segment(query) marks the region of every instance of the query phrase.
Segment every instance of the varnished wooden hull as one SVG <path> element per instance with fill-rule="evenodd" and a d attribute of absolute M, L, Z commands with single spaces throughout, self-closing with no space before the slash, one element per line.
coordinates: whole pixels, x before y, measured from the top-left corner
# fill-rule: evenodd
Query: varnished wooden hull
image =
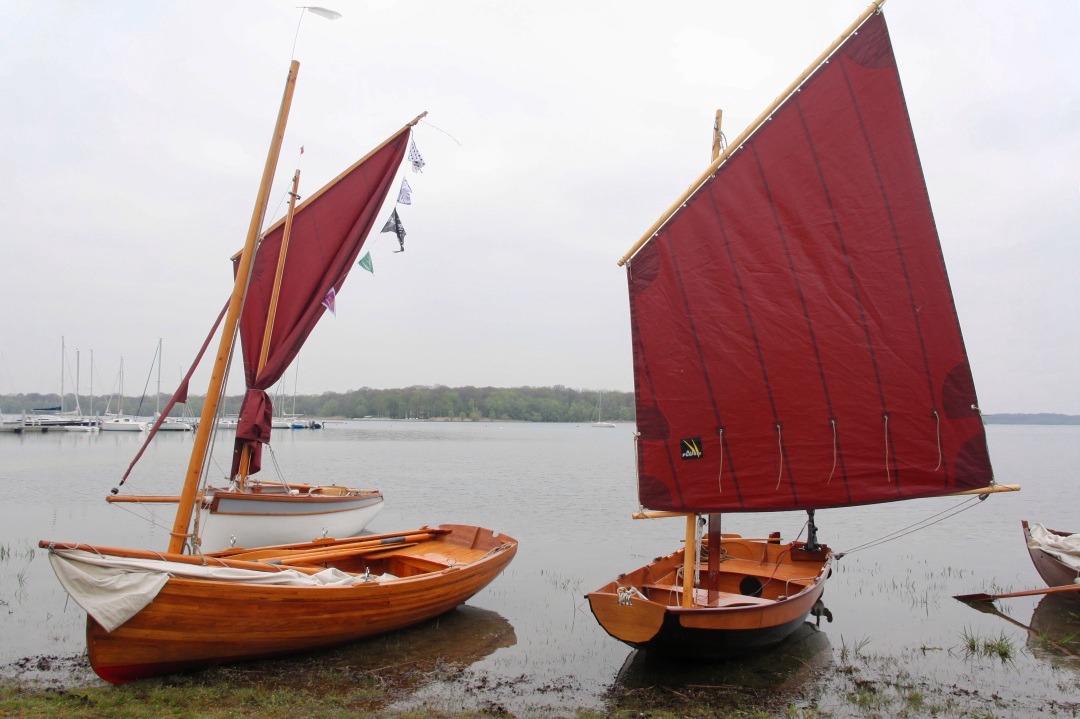
<path fill-rule="evenodd" d="M 586 596 L 599 623 L 612 636 L 636 648 L 659 653 L 686 657 L 723 658 L 749 653 L 781 642 L 802 624 L 822 595 L 829 572 L 829 551 L 805 552 L 801 544 L 787 545 L 725 537 L 722 547 L 733 555 L 723 562 L 717 590 L 711 593 L 699 582 L 695 591 L 695 606 L 683 607 L 676 573 L 683 561 L 682 549 L 627 574 Z M 745 581 L 761 583 L 761 596 L 748 596 Z M 625 594 L 630 587 L 645 597 Z M 625 592 L 620 602 L 619 588 Z M 706 575 L 702 566 L 699 577 Z"/>
<path fill-rule="evenodd" d="M 1028 523 L 1025 519 L 1022 523 L 1025 542 L 1030 556 L 1037 571 L 1047 585 L 1051 587 L 1073 585 L 1080 576 L 1080 572 L 1069 566 L 1053 555 L 1037 547 L 1031 547 L 1031 538 Z M 1069 536 L 1069 533 L 1055 530 L 1047 530 L 1053 534 L 1061 536 Z M 1075 594 L 1070 596 L 1080 598 L 1080 594 Z"/>
<path fill-rule="evenodd" d="M 454 609 L 486 586 L 506 567 L 516 553 L 517 541 L 478 527 L 448 525 L 449 533 L 415 545 L 368 554 L 342 569 L 364 573 L 363 565 L 380 563 L 380 570 L 397 568 L 399 579 L 346 586 L 295 587 L 239 585 L 227 582 L 171 577 L 154 601 L 110 633 L 88 616 L 87 643 L 91 666 L 102 679 L 116 683 L 225 663 L 279 656 L 334 646 L 415 624 Z M 450 558 L 452 566 L 440 569 L 430 561 L 435 556 Z M 406 577 L 408 571 L 426 572 Z"/>

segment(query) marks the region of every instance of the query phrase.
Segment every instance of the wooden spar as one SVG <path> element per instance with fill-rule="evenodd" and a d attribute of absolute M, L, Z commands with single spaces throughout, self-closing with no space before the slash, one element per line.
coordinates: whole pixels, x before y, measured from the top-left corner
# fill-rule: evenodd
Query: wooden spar
<path fill-rule="evenodd" d="M 683 571 L 683 587 L 681 603 L 683 607 L 692 607 L 694 603 L 694 589 L 696 569 L 695 557 L 696 553 L 696 515 L 688 514 L 686 520 Z"/>
<path fill-rule="evenodd" d="M 871 4 L 805 71 L 723 151 L 716 157 L 712 163 L 624 255 L 617 262 L 618 266 L 624 266 L 630 259 L 671 217 L 719 168 L 776 110 L 829 56 L 875 12 L 879 10 L 885 0 L 872 0 Z"/>
<path fill-rule="evenodd" d="M 294 173 L 290 195 L 289 205 L 277 264 L 271 298 L 269 304 L 258 364 L 255 374 L 256 378 L 263 370 L 267 362 L 276 313 L 278 306 L 282 279 L 296 206 L 296 202 L 299 196 L 298 189 L 300 172 L 298 168 Z M 241 450 L 241 457 L 238 470 L 238 484 L 241 489 L 245 487 L 249 471 L 252 452 L 249 445 L 245 444 Z"/>
<path fill-rule="evenodd" d="M 52 550 L 57 549 L 81 550 L 104 556 L 165 561 L 202 566 L 218 566 L 266 572 L 279 572 L 289 569 L 296 569 L 301 572 L 312 573 L 304 568 L 286 567 L 269 563 L 176 553 L 122 548 L 106 547 L 77 543 L 51 542 L 43 539 L 39 543 L 40 548 Z"/>
<path fill-rule="evenodd" d="M 174 503 L 180 501 L 180 495 L 110 495 L 106 497 L 106 503 Z M 203 499 L 200 495 L 198 499 Z"/>
<path fill-rule="evenodd" d="M 1068 585 L 1051 587 L 1040 589 L 1028 590 L 992 595 L 983 593 L 979 593 L 964 595 L 954 595 L 955 599 L 965 602 L 987 602 L 1000 599 L 1049 594 L 1063 593 L 1080 592 L 1080 584 Z"/>
<path fill-rule="evenodd" d="M 182 552 L 188 535 L 196 496 L 208 450 L 210 434 L 215 429 L 214 422 L 228 367 L 228 361 L 233 347 L 260 227 L 264 221 L 273 174 L 276 168 L 300 63 L 294 60 L 290 66 L 285 88 L 261 181 L 246 240 L 237 271 L 233 291 L 222 330 L 219 346 L 201 415 L 169 542 L 169 552 L 178 554 Z"/>
<path fill-rule="evenodd" d="M 309 204 L 335 185 L 342 179 L 377 153 L 401 134 L 414 126 L 428 114 L 425 110 L 384 141 L 346 169 L 330 182 L 318 191 L 311 195 L 297 206 L 296 211 L 300 212 Z M 285 222 L 285 217 L 277 221 L 266 230 L 267 235 Z M 234 261 L 238 255 L 234 255 Z"/>
<path fill-rule="evenodd" d="M 945 496 L 983 495 L 996 493 L 1021 491 L 1021 485 L 1017 484 L 1009 485 L 998 485 L 994 484 L 986 487 L 967 490 L 956 492 Z"/>
<path fill-rule="evenodd" d="M 632 514 L 632 519 L 651 519 L 693 516 L 682 512 L 660 511 L 641 510 Z"/>
<path fill-rule="evenodd" d="M 722 109 L 716 109 L 713 131 L 713 139 L 711 160 L 715 162 L 721 151 L 721 131 Z"/>
<path fill-rule="evenodd" d="M 1009 485 L 990 485 L 985 487 L 966 490 L 947 494 L 941 496 L 958 496 L 981 495 L 1008 492 L 1015 492 L 1021 490 L 1021 485 L 1017 484 L 1011 484 Z M 684 512 L 642 510 L 632 513 L 632 519 L 655 519 L 675 517 L 682 517 L 689 516 Z"/>

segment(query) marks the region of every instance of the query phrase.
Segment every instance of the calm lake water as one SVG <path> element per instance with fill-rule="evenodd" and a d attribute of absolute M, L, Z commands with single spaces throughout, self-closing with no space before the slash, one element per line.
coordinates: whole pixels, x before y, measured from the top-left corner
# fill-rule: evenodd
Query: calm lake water
<path fill-rule="evenodd" d="M 1023 544 L 1019 521 L 1027 519 L 1055 528 L 1080 532 L 1080 426 L 988 426 L 990 449 L 998 482 L 1023 484 L 1021 493 L 996 495 L 921 531 L 848 554 L 839 561 L 823 597 L 834 621 L 806 627 L 790 644 L 750 662 L 707 665 L 704 669 L 656 663 L 607 636 L 593 618 L 582 595 L 616 576 L 680 546 L 682 520 L 632 521 L 635 508 L 633 425 L 604 429 L 569 424 L 438 423 L 365 421 L 328 424 L 322 431 L 275 431 L 273 459 L 264 454 L 264 477 L 279 469 L 288 479 L 377 487 L 384 492 L 387 505 L 368 529 L 380 532 L 448 522 L 480 524 L 519 539 L 519 554 L 505 573 L 461 610 L 422 627 L 311 658 L 276 663 L 285 669 L 302 660 L 381 667 L 397 663 L 436 661 L 401 706 L 503 706 L 518 715 L 551 715 L 580 706 L 602 708 L 612 687 L 755 684 L 782 688 L 815 680 L 808 669 L 850 662 L 853 654 L 883 673 L 1001 698 L 1007 705 L 993 716 L 1080 701 L 1080 658 L 1044 648 L 1022 625 L 1056 628 L 1069 619 L 1070 606 L 1036 597 L 998 602 L 1008 618 L 979 612 L 951 598 L 954 594 L 1042 587 Z M 56 433 L 0 436 L 0 479 L 6 495 L 0 513 L 0 676 L 77 684 L 98 681 L 80 661 L 40 662 L 41 656 L 73 660 L 84 651 L 84 612 L 63 593 L 36 541 L 44 539 L 164 549 L 170 514 L 155 516 L 103 501 L 137 450 L 141 435 Z M 821 540 L 845 552 L 966 504 L 960 497 L 817 512 Z M 127 484 L 135 493 L 175 492 L 190 449 L 190 434 L 160 435 Z M 800 533 L 804 513 L 725 516 L 725 529 L 754 537 L 777 529 L 787 539 Z M 1010 639 L 1017 651 L 1008 662 L 964 652 L 964 635 Z M 832 715 L 844 716 L 844 701 L 837 697 Z M 232 438 L 225 434 L 219 452 L 225 458 Z M 220 476 L 229 468 L 224 459 L 214 466 Z"/>

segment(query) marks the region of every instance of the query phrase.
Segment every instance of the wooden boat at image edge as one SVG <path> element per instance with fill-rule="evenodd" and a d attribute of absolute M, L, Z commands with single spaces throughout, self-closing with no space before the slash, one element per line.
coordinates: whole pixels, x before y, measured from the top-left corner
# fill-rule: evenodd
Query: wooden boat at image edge
<path fill-rule="evenodd" d="M 273 657 L 336 646 L 421 622 L 452 610 L 486 587 L 516 556 L 517 541 L 476 526 L 443 525 L 436 529 L 424 528 L 408 533 L 316 542 L 206 556 L 205 566 L 190 556 L 42 542 L 56 556 L 83 557 L 101 555 L 111 558 L 142 556 L 147 564 L 160 563 L 164 572 L 170 560 L 189 566 L 221 568 L 233 573 L 242 571 L 271 572 L 289 568 L 308 574 L 330 567 L 357 576 L 350 586 L 291 586 L 248 584 L 232 581 L 171 576 L 150 603 L 110 633 L 88 613 L 86 635 L 90 665 L 103 680 L 118 683 L 226 663 Z"/>
<path fill-rule="evenodd" d="M 715 591 L 695 587 L 693 606 L 682 606 L 681 572 L 686 554 L 681 549 L 633 571 L 587 595 L 591 611 L 608 634 L 636 648 L 687 657 L 720 658 L 736 656 L 779 643 L 799 627 L 822 596 L 830 571 L 829 550 L 806 551 L 802 542 L 780 544 L 724 535 L 721 547 L 722 562 Z M 703 544 L 703 554 L 707 556 L 708 543 Z M 701 566 L 702 577 L 707 567 Z"/>
<path fill-rule="evenodd" d="M 1022 520 L 1025 543 L 1032 561 L 1038 573 L 1049 587 L 1075 585 L 1080 577 L 1080 570 L 1070 566 L 1061 559 L 1050 552 L 1040 548 L 1033 540 L 1030 527 L 1028 521 Z M 1064 538 L 1073 536 L 1069 533 L 1046 528 L 1047 532 L 1054 536 Z M 1080 592 L 1069 596 L 1080 599 Z"/>

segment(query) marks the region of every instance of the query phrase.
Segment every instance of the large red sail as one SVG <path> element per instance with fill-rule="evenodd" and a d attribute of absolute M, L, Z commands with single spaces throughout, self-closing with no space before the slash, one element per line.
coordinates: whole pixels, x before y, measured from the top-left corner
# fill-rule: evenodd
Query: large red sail
<path fill-rule="evenodd" d="M 249 473 L 259 472 L 261 445 L 270 441 L 272 403 L 266 392 L 281 377 L 326 309 L 323 303 L 331 289 L 338 292 L 359 255 L 399 169 L 411 136 L 408 126 L 297 207 L 292 224 L 266 365 L 257 373 L 284 230 L 283 222 L 269 229 L 256 250 L 240 323 L 241 340 L 247 389 L 240 414 L 231 476 L 238 474 L 241 446 L 248 445 L 253 453 Z"/>
<path fill-rule="evenodd" d="M 840 506 L 939 495 L 989 485 L 992 475 L 972 379 L 886 24 L 875 13 L 740 147 L 628 263 L 638 429 L 639 499 L 646 508 L 684 512 L 767 511 Z"/>

